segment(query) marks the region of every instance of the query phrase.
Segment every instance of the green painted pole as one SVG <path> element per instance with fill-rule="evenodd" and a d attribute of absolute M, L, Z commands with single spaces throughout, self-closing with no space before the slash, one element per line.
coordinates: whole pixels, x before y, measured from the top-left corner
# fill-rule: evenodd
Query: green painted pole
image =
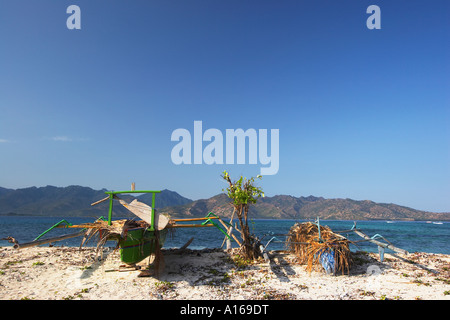
<path fill-rule="evenodd" d="M 53 229 L 58 227 L 63 223 L 65 223 L 67 228 L 67 226 L 71 226 L 73 225 L 65 220 L 62 220 L 60 221 L 42 233 L 32 241 L 36 241 L 38 240 L 44 235 Z"/>
<path fill-rule="evenodd" d="M 109 205 L 108 220 L 108 225 L 111 225 L 112 217 L 113 201 L 114 194 L 112 193 L 110 193 Z"/>
<path fill-rule="evenodd" d="M 155 227 L 155 196 L 156 196 L 155 192 L 152 192 L 152 206 L 151 211 L 152 209 L 151 216 L 151 222 L 150 231 L 154 231 L 155 230 L 154 225 Z"/>
<path fill-rule="evenodd" d="M 150 190 L 130 190 L 128 191 L 107 191 L 104 193 L 109 194 L 113 194 L 130 193 L 159 193 L 162 191 Z"/>
<path fill-rule="evenodd" d="M 162 191 L 150 190 L 130 190 L 126 191 L 111 191 L 104 192 L 109 195 L 109 199 L 110 205 L 109 203 L 108 221 L 108 225 L 111 225 L 112 217 L 113 199 L 115 194 L 132 193 L 152 193 L 152 224 L 150 230 L 154 232 L 154 223 L 153 223 L 155 219 L 155 208 L 154 210 L 155 202 L 155 195 L 156 193 L 160 193 Z"/>

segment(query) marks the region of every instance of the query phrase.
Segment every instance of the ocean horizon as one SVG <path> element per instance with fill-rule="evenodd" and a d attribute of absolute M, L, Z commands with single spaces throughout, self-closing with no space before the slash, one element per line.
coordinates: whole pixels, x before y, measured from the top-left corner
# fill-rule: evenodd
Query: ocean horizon
<path fill-rule="evenodd" d="M 350 230 L 356 221 L 356 227 L 369 236 L 381 235 L 396 247 L 412 252 L 421 252 L 450 254 L 450 222 L 410 221 L 364 220 L 320 220 L 321 226 L 328 226 L 334 231 Z M 0 216 L 0 239 L 10 236 L 15 238 L 20 243 L 33 241 L 37 236 L 61 220 L 65 220 L 74 225 L 89 222 L 93 222 L 96 218 L 88 217 L 62 217 L 22 216 Z M 249 219 L 250 232 L 257 236 L 268 250 L 285 250 L 285 236 L 293 225 L 298 222 L 313 221 L 301 219 Z M 189 247 L 191 249 L 221 248 L 225 235 L 218 229 L 214 227 L 207 228 L 186 228 L 174 229 L 168 235 L 163 248 L 178 248 L 184 245 L 190 238 L 195 237 Z M 378 252 L 377 245 L 367 242 L 358 242 L 351 245 L 351 251 L 359 251 Z M 76 232 L 78 229 L 57 228 L 52 230 L 40 239 L 45 239 Z M 78 247 L 81 242 L 81 236 L 52 243 L 56 246 Z M 352 232 L 341 233 L 353 242 L 362 239 Z M 7 240 L 0 240 L 0 247 L 13 246 Z M 95 240 L 91 240 L 85 246 L 92 247 L 96 245 Z M 115 246 L 115 242 L 111 241 L 105 246 Z M 237 247 L 236 241 L 232 240 L 232 246 Z M 386 248 L 387 253 L 393 252 Z"/>

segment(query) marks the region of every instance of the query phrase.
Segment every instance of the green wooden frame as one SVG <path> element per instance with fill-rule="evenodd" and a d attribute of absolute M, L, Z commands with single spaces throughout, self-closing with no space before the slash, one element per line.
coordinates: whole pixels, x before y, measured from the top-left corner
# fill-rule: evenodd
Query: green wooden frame
<path fill-rule="evenodd" d="M 137 193 L 152 193 L 152 203 L 151 210 L 152 208 L 151 215 L 151 223 L 152 221 L 150 228 L 147 230 L 151 231 L 155 230 L 154 226 L 155 216 L 155 199 L 156 193 L 160 193 L 162 191 L 152 190 L 131 190 L 127 191 L 110 191 L 104 192 L 109 195 L 109 202 L 108 221 L 108 225 L 111 225 L 112 217 L 113 203 L 114 195 L 118 194 Z"/>

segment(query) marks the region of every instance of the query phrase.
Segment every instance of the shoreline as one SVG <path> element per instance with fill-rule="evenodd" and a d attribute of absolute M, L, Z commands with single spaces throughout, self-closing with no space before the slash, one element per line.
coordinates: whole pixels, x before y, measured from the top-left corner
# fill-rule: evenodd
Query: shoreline
<path fill-rule="evenodd" d="M 354 263 L 348 275 L 327 275 L 320 269 L 307 273 L 305 265 L 297 265 L 295 256 L 284 251 L 269 251 L 270 263 L 260 262 L 247 264 L 233 258 L 232 252 L 219 249 L 192 250 L 162 249 L 163 261 L 159 278 L 152 277 L 138 277 L 141 271 L 119 270 L 120 261 L 119 252 L 108 247 L 103 249 L 103 259 L 96 258 L 95 248 L 57 247 L 38 247 L 16 250 L 11 247 L 0 247 L 0 300 L 220 300 L 423 300 L 450 300 L 450 255 L 415 252 L 404 256 L 386 253 L 383 263 L 379 262 L 377 254 L 357 252 L 353 254 Z M 139 263 L 143 269 L 148 266 L 148 258 Z"/>
<path fill-rule="evenodd" d="M 350 221 L 348 222 L 358 221 L 365 222 L 363 221 L 374 222 L 389 222 L 387 221 L 400 222 L 439 222 L 450 223 L 450 218 L 444 219 L 436 219 L 432 218 L 428 219 L 401 218 L 395 219 L 334 219 L 320 218 L 321 220 L 326 221 Z M 99 217 L 97 216 L 71 215 L 70 216 L 64 215 L 44 215 L 22 214 L 14 214 L 9 213 L 5 214 L 0 214 L 0 217 L 18 217 L 49 218 L 64 219 L 71 218 L 96 219 Z M 251 219 L 256 220 L 279 221 L 311 221 L 316 219 L 318 217 L 304 218 L 261 218 L 257 217 Z M 121 216 L 113 217 L 116 219 L 126 219 L 132 217 L 132 215 L 128 216 Z M 174 216 L 171 218 L 182 218 L 185 216 L 180 216 L 178 217 Z"/>

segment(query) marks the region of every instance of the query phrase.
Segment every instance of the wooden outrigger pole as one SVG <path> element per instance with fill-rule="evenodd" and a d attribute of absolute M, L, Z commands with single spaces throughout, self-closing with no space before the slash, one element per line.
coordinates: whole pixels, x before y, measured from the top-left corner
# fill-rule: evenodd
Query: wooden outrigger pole
<path fill-rule="evenodd" d="M 210 227 L 215 227 L 219 229 L 223 234 L 224 232 L 225 238 L 231 239 L 232 236 L 239 246 L 241 246 L 241 244 L 234 234 L 228 232 L 230 227 L 231 229 L 231 225 L 223 221 L 220 217 L 216 216 L 211 212 L 205 217 L 201 218 L 191 218 L 175 219 L 171 219 L 169 225 L 168 223 L 167 228 L 175 228 Z M 176 222 L 190 222 L 192 221 L 205 221 L 201 224 L 179 224 Z M 225 231 L 212 221 L 215 220 L 219 221 L 227 231 Z"/>
<path fill-rule="evenodd" d="M 359 236 L 366 240 L 379 246 L 380 247 L 389 249 L 394 251 L 395 252 L 403 254 L 408 254 L 408 251 L 404 250 L 405 249 L 398 248 L 390 244 L 383 243 L 374 239 L 371 238 L 360 230 L 354 229 L 353 231 Z"/>
<path fill-rule="evenodd" d="M 394 246 L 387 240 L 383 237 L 381 235 L 377 234 L 372 237 L 370 237 L 359 229 L 356 228 L 356 223 L 355 221 L 353 226 L 350 230 L 338 231 L 335 233 L 344 233 L 353 232 L 360 237 L 364 239 L 359 241 L 368 241 L 378 246 L 378 251 L 381 263 L 384 259 L 384 255 L 385 249 L 389 249 L 395 252 L 406 255 L 409 253 L 408 251 Z M 384 243 L 374 239 L 376 238 L 382 238 L 386 241 L 389 243 Z"/>
<path fill-rule="evenodd" d="M 37 240 L 25 243 L 20 244 L 18 243 L 14 244 L 13 248 L 16 249 L 22 249 L 26 248 L 54 242 L 63 240 L 71 238 L 78 237 L 84 235 L 86 231 L 84 230 L 79 231 L 79 232 L 51 238 L 41 240 Z"/>
<path fill-rule="evenodd" d="M 169 228 L 179 228 L 198 227 L 211 227 L 215 226 L 215 225 L 211 223 L 207 223 L 210 222 L 207 220 L 215 219 L 219 219 L 219 217 L 204 217 L 200 218 L 191 218 L 175 219 L 171 219 L 170 222 L 172 223 L 167 226 Z M 203 221 L 206 223 L 198 224 L 177 224 L 177 222 L 191 222 L 194 221 Z"/>

